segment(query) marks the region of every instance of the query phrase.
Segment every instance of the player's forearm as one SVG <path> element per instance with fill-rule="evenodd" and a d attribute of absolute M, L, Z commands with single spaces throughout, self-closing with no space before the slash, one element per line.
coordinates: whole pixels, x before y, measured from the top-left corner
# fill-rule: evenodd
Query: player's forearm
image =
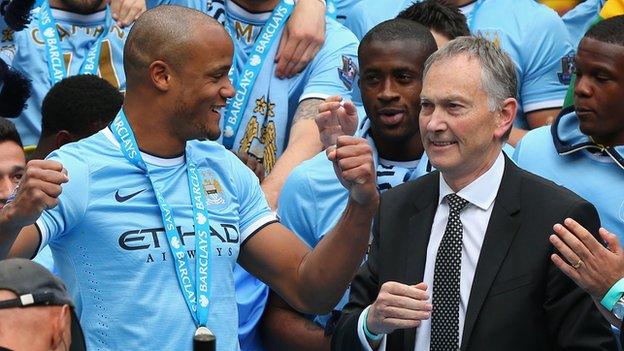
<path fill-rule="evenodd" d="M 367 205 L 361 205 L 352 200 L 349 201 L 343 215 L 336 225 L 319 243 L 313 251 L 306 255 L 299 268 L 299 293 L 305 305 L 305 310 L 315 313 L 326 313 L 332 309 L 339 300 L 361 264 L 369 242 L 372 219 L 378 204 L 378 196 Z M 311 290 L 310 287 L 318 287 Z"/>
<path fill-rule="evenodd" d="M 293 169 L 302 162 L 313 157 L 322 150 L 322 145 L 320 141 L 318 130 L 313 119 L 302 119 L 294 124 L 291 129 L 288 147 L 277 161 L 272 171 L 264 180 L 261 185 L 271 209 L 275 210 L 277 206 L 277 201 L 282 188 L 288 176 Z"/>
<path fill-rule="evenodd" d="M 263 316 L 261 327 L 261 331 L 266 349 L 278 351 L 284 350 L 317 351 L 330 350 L 330 344 L 331 338 L 324 335 L 324 330 L 317 324 L 301 315 L 289 306 L 278 296 L 272 294 Z M 281 300 L 279 306 L 273 301 L 277 299 Z"/>

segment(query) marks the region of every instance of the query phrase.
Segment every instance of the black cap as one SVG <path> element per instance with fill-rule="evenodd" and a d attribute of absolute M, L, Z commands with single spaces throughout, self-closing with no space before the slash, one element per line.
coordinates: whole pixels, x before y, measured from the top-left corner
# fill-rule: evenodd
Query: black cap
<path fill-rule="evenodd" d="M 84 336 L 77 317 L 74 311 L 74 305 L 62 281 L 51 273 L 43 266 L 35 262 L 26 259 L 16 258 L 12 258 L 0 261 L 0 290 L 10 290 L 18 296 L 14 307 L 24 307 L 38 305 L 59 305 L 57 306 L 68 305 L 71 307 L 71 312 L 72 324 L 71 329 L 72 339 L 69 351 L 82 351 L 86 350 Z"/>

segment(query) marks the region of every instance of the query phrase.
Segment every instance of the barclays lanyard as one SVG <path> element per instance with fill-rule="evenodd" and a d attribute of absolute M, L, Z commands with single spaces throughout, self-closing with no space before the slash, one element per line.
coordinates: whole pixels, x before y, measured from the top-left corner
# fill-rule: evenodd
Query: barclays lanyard
<path fill-rule="evenodd" d="M 45 47 L 48 68 L 50 77 L 51 85 L 54 85 L 61 80 L 68 76 L 61 48 L 61 41 L 56 26 L 56 22 L 52 15 L 48 0 L 44 0 L 41 5 L 40 9 L 38 25 Z M 110 28 L 112 22 L 109 9 L 107 5 L 106 12 L 106 22 L 105 26 L 94 42 L 89 48 L 85 59 L 80 68 L 79 74 L 96 74 L 99 66 L 100 53 L 102 42 L 107 33 Z"/>
<path fill-rule="evenodd" d="M 211 247 L 209 217 L 206 207 L 206 200 L 202 184 L 202 180 L 194 161 L 187 154 L 187 176 L 192 206 L 195 236 L 195 247 L 196 251 L 195 268 L 196 278 L 190 275 L 189 260 L 184 246 L 178 233 L 174 218 L 173 210 L 167 203 L 159 186 L 153 180 L 150 175 L 149 169 L 141 157 L 137 143 L 123 110 L 120 110 L 111 125 L 112 132 L 115 136 L 126 159 L 145 172 L 153 188 L 161 214 L 167 238 L 172 255 L 179 284 L 189 310 L 197 327 L 205 327 L 208 319 L 208 308 L 210 293 L 210 275 Z"/>
<path fill-rule="evenodd" d="M 246 62 L 241 72 L 237 73 L 235 67 L 231 71 L 231 79 L 236 91 L 235 97 L 229 99 L 225 111 L 225 126 L 223 136 L 223 145 L 228 149 L 232 149 L 236 135 L 240 126 L 245 111 L 256 81 L 258 77 L 272 45 L 279 39 L 277 35 L 281 30 L 292 11 L 294 7 L 294 0 L 281 0 L 279 4 L 275 7 L 269 19 L 265 24 L 261 32 L 256 39 Z M 235 42 L 236 40 L 236 32 L 226 18 L 225 26 Z"/>

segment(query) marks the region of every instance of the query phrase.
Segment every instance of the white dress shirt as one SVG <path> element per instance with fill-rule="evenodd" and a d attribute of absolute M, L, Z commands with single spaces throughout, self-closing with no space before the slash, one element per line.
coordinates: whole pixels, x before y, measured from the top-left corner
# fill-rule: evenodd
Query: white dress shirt
<path fill-rule="evenodd" d="M 478 178 L 459 191 L 457 195 L 470 202 L 460 214 L 463 230 L 463 238 L 460 279 L 459 336 L 460 345 L 462 337 L 464 322 L 473 280 L 480 253 L 481 248 L 504 171 L 505 160 L 502 151 L 490 169 Z M 449 212 L 449 207 L 444 197 L 454 192 L 441 175 L 439 181 L 439 193 L 438 206 L 434 218 L 428 246 L 424 274 L 424 281 L 428 287 L 428 293 L 432 297 L 434 271 L 437 252 L 445 230 Z M 416 351 L 430 350 L 431 318 L 423 321 L 416 331 L 415 346 Z M 358 336 L 363 347 L 367 350 L 372 351 L 365 336 L 363 329 L 365 310 L 360 316 L 358 323 Z M 384 337 L 378 350 L 385 350 L 386 338 Z"/>

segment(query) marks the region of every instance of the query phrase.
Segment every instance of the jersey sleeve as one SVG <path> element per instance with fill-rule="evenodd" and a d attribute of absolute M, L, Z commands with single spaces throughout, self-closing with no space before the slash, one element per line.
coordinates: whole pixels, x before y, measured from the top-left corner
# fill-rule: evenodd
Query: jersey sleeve
<path fill-rule="evenodd" d="M 300 237 L 308 246 L 313 247 L 317 244 L 320 238 L 317 237 L 316 216 L 316 200 L 306 172 L 305 163 L 295 168 L 288 177 L 283 187 L 278 200 L 278 213 L 281 223 Z"/>
<path fill-rule="evenodd" d="M 566 28 L 562 21 L 553 11 L 547 10 L 535 14 L 531 29 L 522 44 L 524 56 L 520 65 L 524 65 L 522 73 L 520 91 L 523 111 L 526 113 L 537 110 L 561 107 L 568 87 L 573 69 L 574 51 Z"/>
<path fill-rule="evenodd" d="M 352 33 L 334 20 L 328 19 L 327 21 L 326 40 L 314 59 L 306 70 L 306 83 L 299 99 L 299 101 L 310 98 L 319 98 L 323 99 L 329 96 L 338 95 L 350 100 L 357 85 L 358 73 L 358 68 L 357 53 L 358 41 Z"/>
<path fill-rule="evenodd" d="M 51 242 L 61 239 L 63 235 L 80 223 L 86 211 L 89 200 L 90 178 L 89 168 L 87 164 L 74 155 L 56 151 L 49 155 L 47 159 L 60 162 L 67 171 L 69 181 L 62 185 L 62 192 L 58 198 L 58 205 L 51 209 L 44 211 L 36 223 L 41 233 L 41 241 L 40 250 Z"/>
<path fill-rule="evenodd" d="M 258 179 L 252 171 L 246 166 L 232 153 L 230 157 L 232 168 L 233 180 L 237 189 L 240 208 L 239 216 L 240 220 L 239 225 L 241 233 L 241 243 L 243 243 L 252 236 L 260 229 L 269 224 L 277 221 L 276 215 L 270 210 L 264 194 L 260 186 Z"/>

